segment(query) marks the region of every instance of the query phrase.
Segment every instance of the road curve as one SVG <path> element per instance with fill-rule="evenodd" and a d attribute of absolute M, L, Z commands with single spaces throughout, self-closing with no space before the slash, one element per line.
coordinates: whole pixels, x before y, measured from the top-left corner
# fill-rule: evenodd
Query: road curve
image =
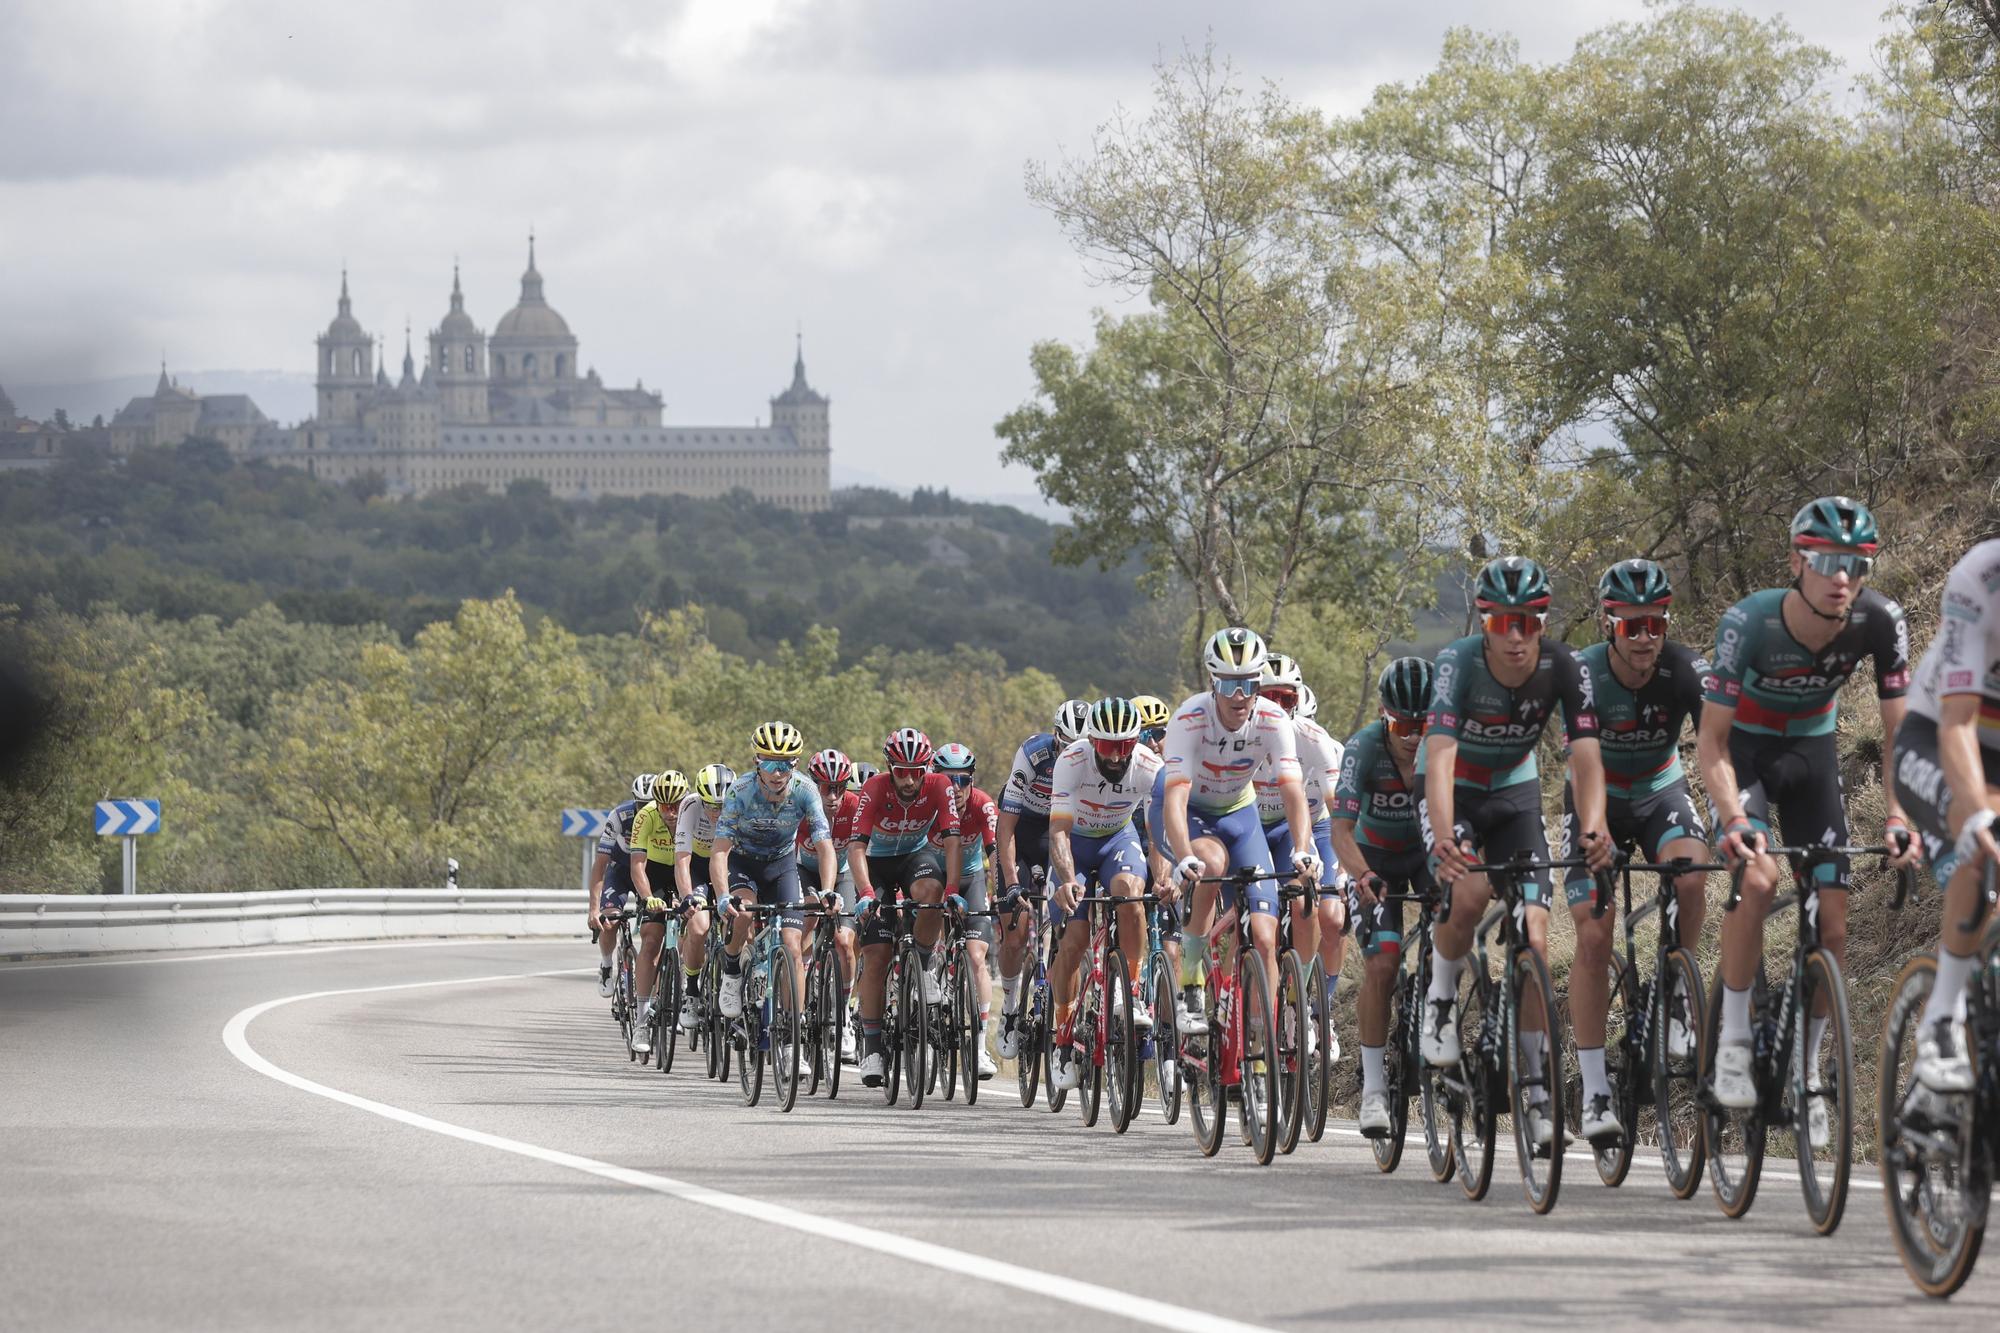
<path fill-rule="evenodd" d="M 850 1082 L 838 1101 L 751 1109 L 682 1062 L 670 1076 L 627 1064 L 588 969 L 595 951 L 573 942 L 446 942 L 0 966 L 0 1179 L 14 1272 L 0 1328 L 596 1328 L 687 1311 L 718 1326 L 1024 1328 L 1066 1319 L 1129 1328 L 1554 1326 L 1717 1324 L 1871 1328 L 1924 1316 L 1991 1324 L 2000 1313 L 2000 1280 L 1981 1273 L 1944 1312 L 1915 1295 L 1892 1256 L 1876 1190 L 1858 1189 L 1835 1239 L 1812 1237 L 1789 1174 L 1773 1170 L 1747 1220 L 1722 1219 L 1706 1192 L 1676 1203 L 1643 1160 L 1623 1189 L 1606 1191 L 1577 1159 L 1554 1215 L 1528 1213 L 1504 1155 L 1491 1197 L 1477 1206 L 1429 1180 L 1414 1160 L 1385 1178 L 1350 1127 L 1260 1170 L 1232 1140 L 1214 1161 L 1198 1157 L 1189 1129 L 1146 1116 L 1124 1137 L 1017 1104 L 1011 1083 L 990 1083 L 980 1104 L 888 1109 Z"/>

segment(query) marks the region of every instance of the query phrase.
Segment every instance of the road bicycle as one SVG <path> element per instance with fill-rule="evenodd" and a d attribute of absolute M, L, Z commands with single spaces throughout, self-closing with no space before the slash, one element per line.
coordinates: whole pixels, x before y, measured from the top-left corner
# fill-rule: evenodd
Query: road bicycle
<path fill-rule="evenodd" d="M 908 1084 L 911 1110 L 922 1108 L 929 1082 L 929 1008 L 922 995 L 923 958 L 911 932 L 917 908 L 926 906 L 904 900 L 895 887 L 881 888 L 871 910 L 883 913 L 893 940 L 885 982 L 885 999 L 881 1028 L 885 1067 L 882 1087 L 885 1105 L 897 1105 L 904 1081 Z"/>
<path fill-rule="evenodd" d="M 1150 892 L 1123 899 L 1101 892 L 1079 898 L 1077 906 L 1087 913 L 1088 941 L 1082 967 L 1082 984 L 1068 1023 L 1057 1032 L 1058 1047 L 1067 1046 L 1080 1074 L 1078 1092 L 1084 1126 L 1095 1125 L 1107 1085 L 1110 1093 L 1111 1124 L 1116 1133 L 1124 1133 L 1137 1113 L 1141 1083 L 1134 1006 L 1133 972 L 1112 928 L 1117 909 L 1141 910 L 1157 904 L 1158 898 Z"/>
<path fill-rule="evenodd" d="M 1178 992 L 1178 970 L 1165 949 L 1166 926 L 1175 908 L 1155 897 L 1147 913 L 1147 951 L 1137 994 L 1150 997 L 1154 1024 L 1141 1050 L 1141 1060 L 1150 1060 L 1164 1120 L 1169 1126 L 1178 1122 L 1182 1100 L 1182 1084 L 1174 1029 Z M 1144 1101 L 1143 1079 L 1138 1079 L 1134 1088 L 1134 1116 Z"/>
<path fill-rule="evenodd" d="M 613 964 L 613 992 L 611 1002 L 611 1016 L 619 1027 L 629 1061 L 638 1059 L 631 1042 L 636 1017 L 635 952 L 631 930 L 634 908 L 628 899 L 608 918 L 609 927 L 614 933 Z M 608 919 L 601 913 L 600 922 L 605 923 Z"/>
<path fill-rule="evenodd" d="M 1199 881 L 1236 888 L 1239 901 L 1217 917 L 1207 936 L 1209 961 L 1202 993 L 1205 1032 L 1179 1034 L 1180 1056 L 1190 1116 L 1197 1142 L 1204 1156 L 1213 1156 L 1220 1150 L 1229 1099 L 1238 1100 L 1242 1132 L 1258 1165 L 1269 1165 L 1277 1144 L 1278 1087 L 1271 978 L 1262 958 L 1251 942 L 1250 915 L 1243 900 L 1250 885 L 1279 875 L 1253 867 Z"/>
<path fill-rule="evenodd" d="M 939 935 L 931 951 L 941 999 L 929 1005 L 928 1028 L 931 1045 L 930 1074 L 932 1089 L 951 1101 L 962 1084 L 967 1105 L 976 1103 L 978 1092 L 978 1055 L 985 1036 L 978 1001 L 985 980 L 974 967 L 967 946 L 966 924 L 969 920 L 996 917 L 992 910 L 973 911 L 954 908 L 949 904 L 909 904 L 918 910 L 932 910 L 942 913 Z"/>
<path fill-rule="evenodd" d="M 1778 988 L 1769 986 L 1760 957 L 1752 998 L 1753 1077 L 1759 1100 L 1749 1109 L 1724 1108 L 1713 1094 L 1715 1052 L 1719 1041 L 1723 984 L 1719 971 L 1711 990 L 1701 1046 L 1701 1097 L 1706 1115 L 1704 1131 L 1712 1191 L 1724 1215 L 1740 1219 L 1754 1203 L 1770 1130 L 1791 1133 L 1809 1220 L 1820 1235 L 1831 1235 L 1842 1219 L 1851 1175 L 1853 1062 L 1845 986 L 1838 964 L 1820 941 L 1816 868 L 1843 856 L 1896 854 L 1886 846 L 1764 847 L 1764 851 L 1789 863 L 1796 889 L 1774 900 L 1767 917 L 1796 906 L 1797 929 L 1789 972 Z M 1809 1035 L 1811 1015 L 1823 1008 L 1828 1019 L 1827 1038 L 1815 1049 Z M 1734 867 L 1725 911 L 1734 911 L 1740 900 L 1744 865 Z M 1815 1105 L 1825 1117 L 1827 1143 L 1814 1145 L 1811 1130 Z M 1914 870 L 1899 868 L 1899 895 L 1906 894 Z"/>
<path fill-rule="evenodd" d="M 1278 1130 L 1277 1152 L 1291 1154 L 1312 1115 L 1314 1093 L 1327 1076 L 1325 1054 L 1330 1033 L 1316 1031 L 1316 1021 L 1326 1013 L 1322 986 L 1316 989 L 1312 980 L 1320 974 L 1316 956 L 1309 967 L 1294 945 L 1292 902 L 1305 899 L 1308 912 L 1317 909 L 1318 885 L 1287 884 L 1280 887 L 1277 991 L 1275 1001 Z M 1319 1114 L 1323 1125 L 1324 1105 L 1322 1101 Z"/>
<path fill-rule="evenodd" d="M 652 1036 L 654 1063 L 662 1073 L 670 1072 L 674 1064 L 678 1039 L 678 1015 L 682 1005 L 685 980 L 678 952 L 685 916 L 691 907 L 692 900 L 680 900 L 666 911 L 655 985 Z"/>
<path fill-rule="evenodd" d="M 807 1095 L 815 1095 L 823 1088 L 829 1101 L 838 1097 L 842 1066 L 842 1035 L 848 1016 L 847 991 L 842 982 L 836 935 L 841 923 L 854 919 L 838 910 L 838 895 L 825 895 L 819 908 L 808 909 L 813 919 L 809 940 L 810 962 L 806 971 L 803 1039 L 808 1056 Z"/>
<path fill-rule="evenodd" d="M 1428 1064 L 1421 1054 L 1421 1028 L 1431 976 L 1433 931 L 1438 899 L 1428 892 L 1389 892 L 1382 895 L 1382 903 L 1405 902 L 1417 904 L 1418 918 L 1402 939 L 1401 956 L 1412 960 L 1415 966 L 1400 970 L 1391 993 L 1387 1044 L 1384 1056 L 1384 1085 L 1391 1121 L 1388 1132 L 1368 1137 L 1378 1170 L 1389 1174 L 1399 1167 L 1408 1131 L 1410 1098 L 1417 1097 L 1428 1162 L 1433 1179 L 1441 1184 L 1454 1178 L 1455 1164 L 1451 1134 L 1440 1086 L 1441 1072 Z"/>
<path fill-rule="evenodd" d="M 784 915 L 798 909 L 775 904 L 739 904 L 736 910 L 751 915 L 758 924 L 742 959 L 743 1005 L 741 1014 L 731 1022 L 730 1040 L 736 1049 L 740 1089 L 747 1107 L 758 1105 L 767 1070 L 771 1077 L 781 1111 L 790 1112 L 795 1104 L 805 1057 L 802 1049 L 803 1019 L 797 976 L 783 943 Z"/>
<path fill-rule="evenodd" d="M 1024 1109 L 1033 1108 L 1045 1077 L 1050 1111 L 1059 1113 L 1067 1097 L 1066 1090 L 1055 1087 L 1051 1056 L 1054 1048 L 1053 999 L 1048 967 L 1049 931 L 1046 919 L 1045 871 L 1038 866 L 1031 871 L 1030 884 L 1009 895 L 1009 915 L 1026 912 L 1020 1007 L 1014 1018 L 1016 1041 L 1016 1070 L 1020 1101 Z"/>

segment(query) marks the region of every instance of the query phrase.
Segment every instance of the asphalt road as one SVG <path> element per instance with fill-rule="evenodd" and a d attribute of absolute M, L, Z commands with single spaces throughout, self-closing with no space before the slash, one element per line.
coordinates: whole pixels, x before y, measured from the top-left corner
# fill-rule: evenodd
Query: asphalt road
<path fill-rule="evenodd" d="M 159 959 L 0 966 L 0 1220 L 7 1243 L 0 1327 L 116 1329 L 777 1327 L 958 1329 L 1084 1327 L 1524 1326 L 1712 1325 L 1871 1329 L 1926 1320 L 1991 1327 L 2000 1315 L 2000 1271 L 1982 1273 L 1946 1308 L 1918 1297 L 1893 1257 L 1876 1189 L 1857 1188 L 1836 1238 L 1812 1236 L 1790 1173 L 1771 1169 L 1749 1218 L 1728 1222 L 1706 1192 L 1676 1203 L 1645 1158 L 1616 1192 L 1573 1158 L 1556 1212 L 1538 1219 L 1523 1204 L 1505 1146 L 1486 1202 L 1430 1182 L 1415 1150 L 1395 1176 L 1382 1176 L 1349 1125 L 1261 1170 L 1231 1136 L 1216 1160 L 1199 1157 L 1189 1128 L 1146 1116 L 1125 1136 L 1017 1105 L 1011 1081 L 990 1082 L 980 1104 L 890 1108 L 850 1081 L 838 1101 L 751 1109 L 684 1061 L 669 1075 L 629 1064 L 596 990 L 588 944 L 492 942 L 320 948 Z"/>

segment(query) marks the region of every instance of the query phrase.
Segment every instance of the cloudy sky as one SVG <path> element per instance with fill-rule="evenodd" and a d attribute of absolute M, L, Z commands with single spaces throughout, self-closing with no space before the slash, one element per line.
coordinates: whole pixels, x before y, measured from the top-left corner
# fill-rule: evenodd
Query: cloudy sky
<path fill-rule="evenodd" d="M 568 4 L 397 0 L 0 0 L 0 313 L 0 384 L 68 382 L 146 371 L 164 353 L 176 368 L 311 371 L 312 337 L 331 318 L 342 262 L 350 268 L 356 315 L 400 354 L 406 317 L 420 336 L 445 313 L 454 256 L 462 263 L 469 312 L 486 329 L 514 302 L 532 224 L 549 296 L 607 381 L 662 389 L 670 423 L 751 422 L 789 378 L 794 324 L 803 324 L 810 379 L 833 398 L 836 467 L 847 475 L 993 494 L 1032 491 L 1032 477 L 1000 468 L 991 424 L 1030 392 L 1025 353 L 1038 337 L 1082 338 L 1092 309 L 1124 297 L 1091 285 L 1052 222 L 1023 199 L 1023 163 L 1080 150 L 1116 106 L 1144 107 L 1154 60 L 1210 32 L 1243 73 L 1338 112 L 1358 106 L 1377 83 L 1419 76 L 1452 24 L 1512 29 L 1530 59 L 1560 59 L 1583 31 L 1644 12 L 1638 0 L 1451 0 L 1424 6 L 1374 0 L 1075 0 L 972 4 L 922 0 L 573 0 Z M 1885 0 L 1821 0 L 1788 7 L 1802 32 L 1865 71 Z"/>

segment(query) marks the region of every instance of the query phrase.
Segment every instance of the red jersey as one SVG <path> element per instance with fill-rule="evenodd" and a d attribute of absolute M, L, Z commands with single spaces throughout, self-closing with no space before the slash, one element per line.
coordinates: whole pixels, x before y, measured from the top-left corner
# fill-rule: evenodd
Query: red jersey
<path fill-rule="evenodd" d="M 870 779 L 860 790 L 850 836 L 867 840 L 867 855 L 880 857 L 903 855 L 918 850 L 928 839 L 956 835 L 961 831 L 949 781 L 942 774 L 927 773 L 914 800 L 905 804 L 896 794 L 891 773 L 883 772 Z"/>
<path fill-rule="evenodd" d="M 831 839 L 838 854 L 844 852 L 845 845 L 853 838 L 853 825 L 859 802 L 857 790 L 851 788 L 842 795 L 836 808 L 827 812 Z M 801 820 L 797 836 L 797 850 L 803 854 L 811 848 L 811 820 Z"/>
<path fill-rule="evenodd" d="M 997 844 L 998 806 L 990 795 L 976 787 L 968 789 L 965 809 L 960 813 L 961 867 L 963 873 L 969 875 L 981 870 Z M 934 832 L 932 838 L 933 845 L 942 846 L 941 836 Z"/>

